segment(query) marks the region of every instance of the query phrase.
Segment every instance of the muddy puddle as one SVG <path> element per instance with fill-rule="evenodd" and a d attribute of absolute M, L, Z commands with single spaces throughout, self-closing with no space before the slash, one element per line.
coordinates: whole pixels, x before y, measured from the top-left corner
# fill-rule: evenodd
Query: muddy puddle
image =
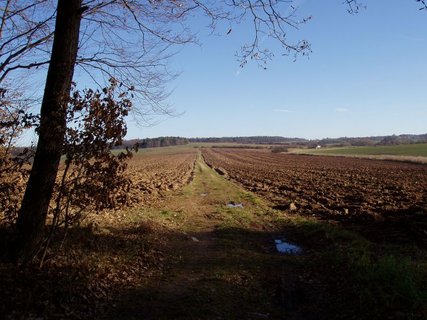
<path fill-rule="evenodd" d="M 302 249 L 298 246 L 294 244 L 278 239 L 274 240 L 277 251 L 280 253 L 289 254 L 297 254 L 301 253 Z"/>
<path fill-rule="evenodd" d="M 244 208 L 243 204 L 241 203 L 229 202 L 231 203 L 227 203 L 227 207 L 232 208 Z"/>

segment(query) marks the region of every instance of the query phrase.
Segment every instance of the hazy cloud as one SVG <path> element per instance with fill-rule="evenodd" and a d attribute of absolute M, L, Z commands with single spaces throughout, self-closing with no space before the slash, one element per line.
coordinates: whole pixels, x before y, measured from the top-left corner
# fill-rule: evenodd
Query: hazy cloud
<path fill-rule="evenodd" d="M 341 113 L 349 112 L 349 109 L 345 108 L 336 108 L 335 111 Z"/>
<path fill-rule="evenodd" d="M 273 109 L 274 112 L 287 113 L 291 113 L 295 112 L 295 111 L 287 109 Z"/>
<path fill-rule="evenodd" d="M 426 39 L 422 37 L 418 37 L 409 35 L 403 35 L 400 37 L 406 40 L 418 42 L 422 42 L 426 40 Z"/>

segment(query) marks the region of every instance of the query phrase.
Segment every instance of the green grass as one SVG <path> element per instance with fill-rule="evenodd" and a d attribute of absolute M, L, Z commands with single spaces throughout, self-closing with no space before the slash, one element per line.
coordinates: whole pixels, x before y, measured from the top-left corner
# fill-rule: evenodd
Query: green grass
<path fill-rule="evenodd" d="M 363 315 L 363 319 L 383 319 L 384 315 L 396 313 L 404 314 L 403 319 L 421 319 L 427 315 L 427 270 L 426 266 L 427 260 L 426 252 L 419 248 L 406 245 L 376 244 L 356 233 L 338 226 L 334 226 L 303 218 L 296 218 L 287 223 L 294 224 L 298 229 L 301 237 L 313 241 L 317 239 L 328 239 L 328 243 L 324 248 L 320 249 L 306 263 L 315 270 L 319 264 L 328 266 L 324 275 L 333 281 L 340 282 L 339 286 L 343 291 L 342 299 L 352 301 L 354 312 Z M 350 303 L 346 308 L 347 313 L 350 309 Z"/>
<path fill-rule="evenodd" d="M 331 148 L 316 150 L 310 150 L 310 153 L 317 154 L 349 155 L 383 155 L 406 156 L 414 156 L 427 157 L 427 144 L 404 144 L 406 145 L 386 146 L 380 146 L 358 147 L 353 147 Z"/>

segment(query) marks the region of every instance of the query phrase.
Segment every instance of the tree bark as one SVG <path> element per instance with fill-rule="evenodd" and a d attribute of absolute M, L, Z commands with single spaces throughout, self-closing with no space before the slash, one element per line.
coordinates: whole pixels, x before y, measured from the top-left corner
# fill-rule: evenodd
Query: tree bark
<path fill-rule="evenodd" d="M 59 165 L 66 127 L 66 111 L 78 48 L 81 17 L 81 8 L 82 0 L 58 0 L 56 21 L 51 58 L 47 75 L 40 115 L 39 139 L 31 172 L 17 221 L 16 230 L 16 235 L 11 254 L 16 262 L 27 262 L 32 259 L 42 240 L 50 201 L 51 199 Z"/>

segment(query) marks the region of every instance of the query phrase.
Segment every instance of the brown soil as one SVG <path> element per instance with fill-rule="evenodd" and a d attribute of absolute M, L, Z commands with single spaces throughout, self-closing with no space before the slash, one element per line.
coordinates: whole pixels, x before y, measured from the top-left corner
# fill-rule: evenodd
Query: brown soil
<path fill-rule="evenodd" d="M 325 156 L 314 156 L 287 154 L 275 154 L 262 150 L 203 149 L 203 156 L 207 163 L 214 168 L 218 168 L 229 177 L 251 191 L 275 203 L 275 209 L 289 210 L 308 216 L 313 216 L 330 221 L 334 220 L 346 225 L 353 225 L 370 238 L 378 241 L 415 242 L 426 248 L 427 242 L 427 165 L 398 162 Z"/>
<path fill-rule="evenodd" d="M 261 151 L 206 149 L 202 152 L 206 160 L 218 173 L 210 169 L 194 150 L 169 154 L 151 155 L 135 159 L 129 169 L 141 188 L 131 191 L 135 201 L 151 201 L 153 205 L 105 212 L 101 215 L 91 215 L 86 223 L 71 230 L 63 247 L 55 247 L 44 268 L 19 268 L 0 262 L 0 318 L 11 319 L 288 319 L 421 319 L 427 311 L 420 303 L 414 308 L 403 296 L 392 294 L 392 300 L 382 299 L 382 288 L 390 289 L 389 282 L 395 280 L 385 277 L 385 284 L 362 287 L 356 280 L 353 259 L 365 258 L 360 267 L 370 268 L 373 260 L 389 253 L 384 246 L 377 246 L 366 240 L 337 230 L 326 223 L 318 223 L 318 217 L 350 224 L 375 240 L 422 238 L 418 233 L 424 225 L 420 224 L 408 234 L 402 235 L 402 224 L 413 229 L 415 216 L 424 219 L 424 210 L 414 214 L 409 204 L 425 209 L 427 167 L 399 163 L 322 157 L 275 155 Z M 285 238 L 301 246 L 303 250 L 301 255 L 282 255 L 275 250 L 274 240 Z M 408 246 L 407 256 L 423 261 L 425 254 Z M 393 204 L 393 210 L 380 210 L 384 206 L 374 201 L 377 195 L 379 200 Z M 302 219 L 294 214 L 315 215 L 316 219 Z M 355 208 L 346 214 L 339 211 L 346 208 Z M 243 206 L 230 208 L 231 203 Z M 261 199 L 244 188 L 254 191 Z M 371 297 L 380 292 L 379 299 Z M 287 211 L 273 210 L 273 206 Z"/>
<path fill-rule="evenodd" d="M 197 154 L 197 149 L 190 150 L 171 152 L 164 154 L 136 154 L 129 163 L 127 171 L 133 185 L 128 195 L 129 203 L 136 206 L 147 205 L 152 206 L 167 195 L 168 192 L 177 190 L 188 184 L 193 177 L 194 167 Z"/>

